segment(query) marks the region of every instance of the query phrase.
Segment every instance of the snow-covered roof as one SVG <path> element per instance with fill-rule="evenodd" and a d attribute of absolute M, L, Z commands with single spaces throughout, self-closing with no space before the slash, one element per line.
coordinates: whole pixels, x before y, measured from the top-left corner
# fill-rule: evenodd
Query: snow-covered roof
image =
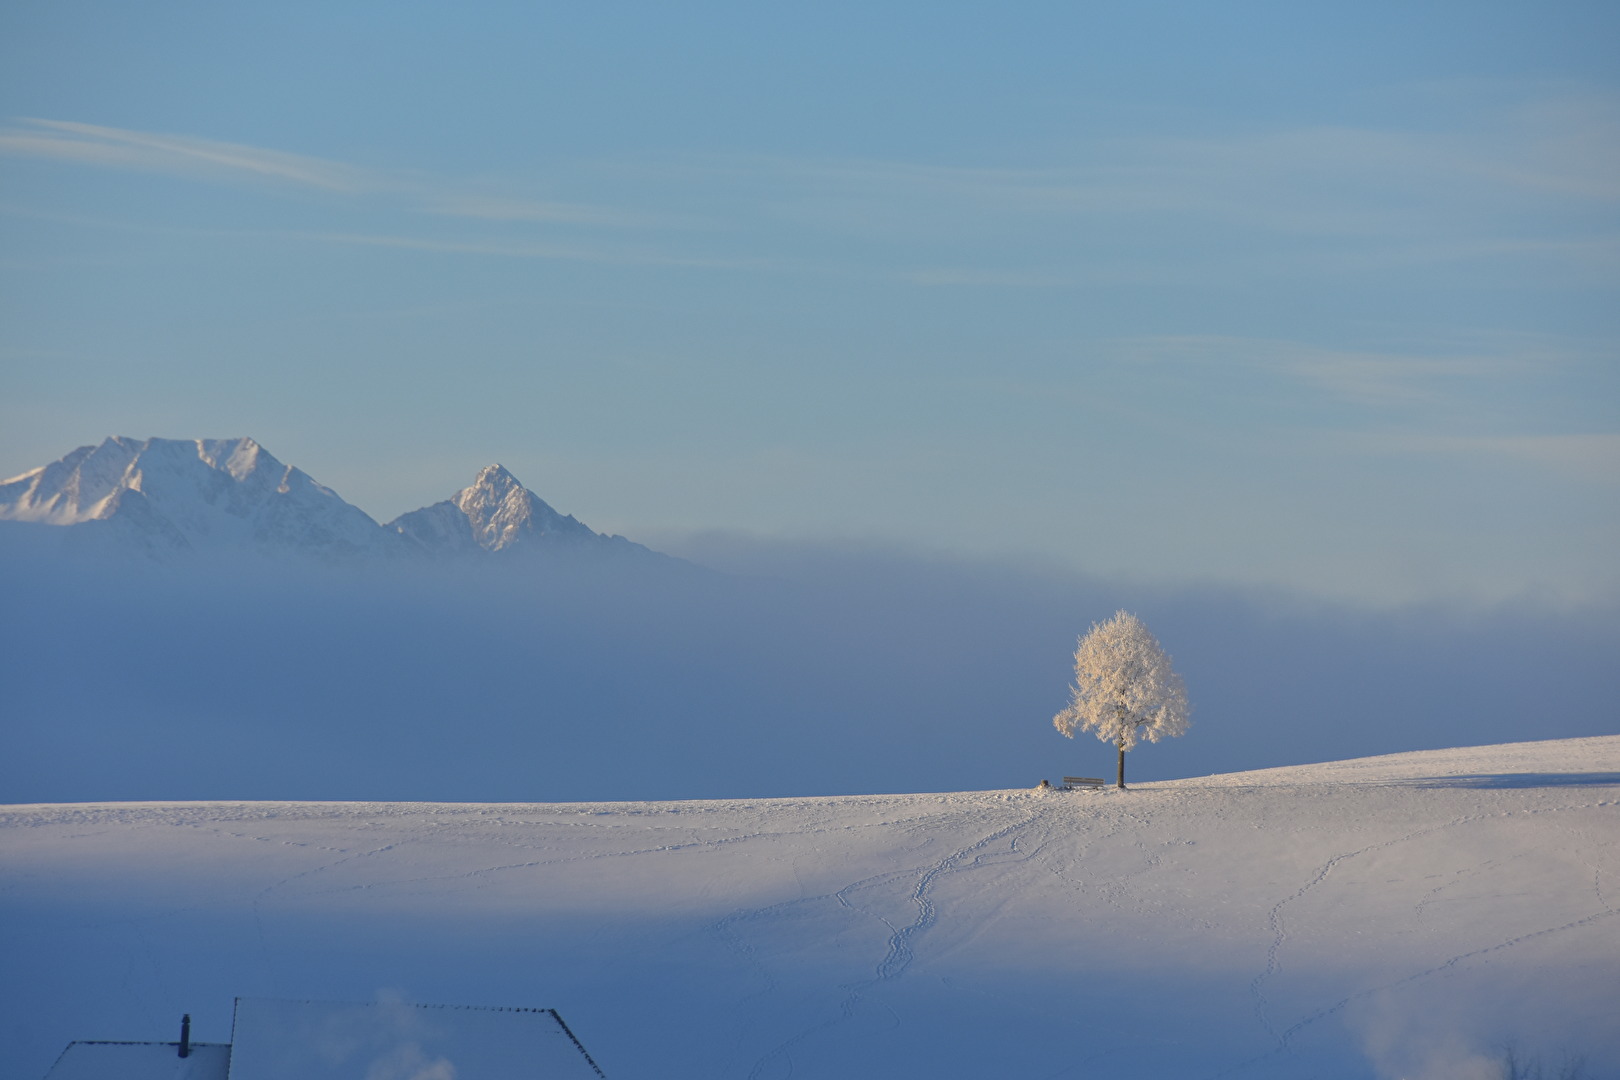
<path fill-rule="evenodd" d="M 554 1010 L 544 1009 L 424 1005 L 396 1002 L 350 1003 L 237 998 L 229 1080 L 350 1080 L 357 1076 L 453 1078 L 465 1080 L 599 1080 L 602 1073 Z"/>
<path fill-rule="evenodd" d="M 75 1041 L 66 1048 L 46 1076 L 44 1080 L 227 1080 L 231 1059 L 231 1045 L 192 1043 L 187 1057 L 179 1057 L 177 1042 L 146 1042 Z"/>
<path fill-rule="evenodd" d="M 188 1056 L 180 1057 L 178 1042 L 79 1041 L 68 1045 L 44 1080 L 353 1080 L 357 1077 L 409 1077 L 415 1080 L 601 1080 L 603 1074 L 555 1010 L 418 1004 L 389 1001 L 366 1003 L 237 998 L 231 1044 L 190 1043 Z"/>

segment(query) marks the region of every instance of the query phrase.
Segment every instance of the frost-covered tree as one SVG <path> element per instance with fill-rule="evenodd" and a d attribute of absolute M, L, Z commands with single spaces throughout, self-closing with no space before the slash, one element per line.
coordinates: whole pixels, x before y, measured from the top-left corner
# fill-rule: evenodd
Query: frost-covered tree
<path fill-rule="evenodd" d="M 1137 616 L 1122 610 L 1106 621 L 1095 625 L 1079 640 L 1075 656 L 1075 678 L 1069 706 L 1054 717 L 1054 727 L 1071 739 L 1077 729 L 1093 732 L 1100 740 L 1114 744 L 1118 751 L 1118 787 L 1124 789 L 1124 755 L 1143 737 L 1152 742 L 1186 733 L 1190 712 L 1183 680 L 1172 670 L 1171 659 Z"/>

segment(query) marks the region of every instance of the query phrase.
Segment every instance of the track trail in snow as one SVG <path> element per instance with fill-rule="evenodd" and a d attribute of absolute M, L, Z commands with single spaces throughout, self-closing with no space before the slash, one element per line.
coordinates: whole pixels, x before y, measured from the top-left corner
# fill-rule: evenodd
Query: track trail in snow
<path fill-rule="evenodd" d="M 1619 966 L 1620 736 L 1580 742 L 1432 752 L 1089 793 L 986 792 L 621 804 L 112 804 L 0 808 L 0 950 L 21 976 L 0 997 L 23 1041 L 0 1049 L 0 1075 L 39 1076 L 69 1038 L 158 1032 L 199 993 L 346 997 L 370 993 L 384 977 L 419 999 L 559 1006 L 608 1061 L 608 1074 L 692 1080 L 841 1080 L 848 1076 L 1219 1076 L 1234 1080 L 1353 1080 L 1399 1074 L 1366 1058 L 1368 1018 L 1390 1009 L 1424 1022 L 1434 1004 L 1466 1011 L 1485 1036 L 1558 1039 L 1608 1068 L 1620 1055 L 1601 993 Z M 1537 1027 L 1511 1031 L 1535 1004 Z"/>
<path fill-rule="evenodd" d="M 759 1057 L 748 1072 L 748 1080 L 775 1080 L 793 1076 L 793 1051 L 815 1038 L 852 1019 L 873 988 L 901 979 L 913 964 L 920 941 L 937 923 L 938 907 L 933 895 L 942 878 L 981 867 L 996 843 L 1010 837 L 1007 853 L 1027 859 L 1030 854 L 1019 850 L 1018 840 L 1022 833 L 1042 815 L 1039 808 L 1023 812 L 1017 820 L 1000 827 L 929 865 L 867 877 L 848 884 L 829 895 L 847 909 L 860 910 L 850 899 L 850 895 L 875 883 L 914 880 L 908 898 L 915 912 L 911 922 L 898 927 L 876 915 L 891 929 L 885 954 L 873 966 L 871 978 L 844 985 L 845 993 L 838 1006 L 838 1014 L 798 1032 Z"/>
<path fill-rule="evenodd" d="M 439 885 L 461 881 L 486 882 L 508 874 L 604 861 L 715 850 L 735 845 L 838 834 L 881 825 L 852 826 L 840 824 L 786 830 L 721 828 L 719 836 L 702 836 L 703 826 L 671 823 L 670 827 L 684 836 L 664 843 L 551 854 L 546 857 L 482 865 L 447 873 L 408 873 L 331 886 L 327 892 L 354 892 L 421 885 Z M 341 865 L 358 856 L 351 854 L 335 862 L 298 873 L 265 889 L 267 893 L 298 880 Z M 481 834 L 475 840 L 483 846 L 497 841 L 507 846 L 540 852 L 554 851 L 558 844 L 500 841 Z M 586 822 L 548 819 L 542 823 L 549 828 L 606 828 Z M 533 821 L 477 820 L 471 824 L 535 826 Z M 392 844 L 359 855 L 376 855 L 398 845 Z M 663 812 L 670 817 L 683 811 L 670 810 Z M 434 843 L 434 837 L 416 843 Z"/>
<path fill-rule="evenodd" d="M 1536 930 L 1453 956 L 1441 963 L 1351 994 L 1312 1012 L 1279 1031 L 1270 1018 L 1270 1003 L 1263 987 L 1282 970 L 1281 955 L 1292 935 L 1284 911 L 1326 882 L 1337 868 L 1350 860 L 1478 822 L 1609 808 L 1616 804 L 1604 801 L 1540 807 L 1517 808 L 1491 813 L 1467 814 L 1330 857 L 1298 890 L 1274 904 L 1268 913 L 1268 927 L 1273 937 L 1266 950 L 1264 968 L 1249 984 L 1254 1016 L 1275 1045 L 1267 1052 L 1212 1075 L 1209 1080 L 1218 1080 L 1288 1051 L 1296 1036 L 1313 1025 L 1344 1010 L 1353 1003 L 1452 970 L 1460 964 L 1531 941 L 1597 923 L 1620 913 L 1604 899 L 1594 871 L 1594 890 L 1603 910 L 1579 919 Z M 1455 884 L 1456 880 L 1429 892 L 1414 907 L 1414 921 L 1419 920 L 1432 895 Z M 1458 877 L 1476 871 L 1471 867 L 1458 872 Z"/>
<path fill-rule="evenodd" d="M 270 945 L 264 922 L 264 905 L 271 896 L 296 881 L 308 879 L 327 873 L 338 867 L 357 861 L 375 858 L 396 849 L 399 845 L 393 841 L 372 849 L 349 853 L 340 858 L 285 877 L 264 887 L 252 899 L 250 907 L 262 963 L 269 969 L 275 965 L 275 952 Z"/>

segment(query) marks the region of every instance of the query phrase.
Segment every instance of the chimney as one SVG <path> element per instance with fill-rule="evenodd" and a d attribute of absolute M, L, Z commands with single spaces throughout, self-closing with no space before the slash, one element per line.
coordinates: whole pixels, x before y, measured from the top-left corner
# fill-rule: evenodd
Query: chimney
<path fill-rule="evenodd" d="M 182 1016 L 180 1040 L 178 1046 L 178 1055 L 182 1058 L 188 1057 L 190 1052 L 190 1033 L 191 1019 L 188 1013 Z"/>

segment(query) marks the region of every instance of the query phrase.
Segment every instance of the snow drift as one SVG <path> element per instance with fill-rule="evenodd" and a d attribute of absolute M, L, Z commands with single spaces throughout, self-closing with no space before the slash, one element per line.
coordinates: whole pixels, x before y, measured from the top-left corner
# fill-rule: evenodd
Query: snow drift
<path fill-rule="evenodd" d="M 0 816 L 0 928 L 6 965 L 0 1074 L 36 1078 L 73 1038 L 164 1038 L 182 1011 L 194 1014 L 198 1040 L 224 1040 L 233 995 L 363 1000 L 383 996 L 562 1009 L 609 1076 L 754 1080 L 896 1077 L 1483 1078 L 1509 1043 L 1522 1055 L 1583 1054 L 1594 1078 L 1620 1069 L 1613 1014 L 1620 997 L 1620 736 L 1428 752 L 1144 784 L 1128 792 L 1041 794 L 1023 791 L 726 801 L 549 804 L 221 803 L 10 806 Z"/>

